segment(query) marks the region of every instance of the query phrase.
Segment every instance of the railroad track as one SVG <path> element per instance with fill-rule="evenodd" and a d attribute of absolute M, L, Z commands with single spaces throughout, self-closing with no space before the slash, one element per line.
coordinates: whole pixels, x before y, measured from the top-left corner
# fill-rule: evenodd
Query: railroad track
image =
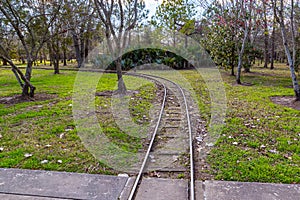
<path fill-rule="evenodd" d="M 140 168 L 128 198 L 128 200 L 133 200 L 137 193 L 139 186 L 146 171 L 167 172 L 184 172 L 189 174 L 189 200 L 195 200 L 194 157 L 192 128 L 191 125 L 189 107 L 186 95 L 183 89 L 177 83 L 162 77 L 151 75 L 136 73 L 123 73 L 127 75 L 140 77 L 152 80 L 153 81 L 162 86 L 164 93 L 159 116 L 146 153 L 141 167 Z M 89 72 L 111 73 L 115 73 L 114 71 L 94 70 L 89 70 L 83 70 Z M 188 162 L 188 166 L 187 168 L 186 163 L 178 164 L 179 159 L 183 156 Z M 46 68 L 38 68 L 44 70 L 53 70 Z M 78 71 L 75 69 L 66 69 L 70 71 Z M 177 165 L 173 164 L 177 161 Z"/>
<path fill-rule="evenodd" d="M 136 76 L 146 78 L 156 82 L 162 86 L 164 93 L 159 116 L 146 153 L 142 165 L 136 178 L 128 199 L 130 200 L 134 199 L 137 194 L 139 186 L 143 178 L 146 174 L 145 171 L 168 172 L 189 172 L 189 200 L 195 200 L 194 172 L 193 139 L 192 131 L 189 108 L 187 98 L 184 91 L 177 83 L 161 77 L 150 75 L 134 73 L 127 73 L 126 75 Z M 165 163 L 175 163 L 185 152 L 188 157 L 188 168 L 179 164 L 171 165 Z"/>

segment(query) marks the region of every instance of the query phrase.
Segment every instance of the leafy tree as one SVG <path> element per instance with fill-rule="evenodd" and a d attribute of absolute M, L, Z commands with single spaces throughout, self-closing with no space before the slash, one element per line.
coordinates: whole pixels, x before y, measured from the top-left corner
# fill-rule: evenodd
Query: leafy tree
<path fill-rule="evenodd" d="M 13 70 L 17 72 L 15 74 L 18 80 L 22 80 L 24 82 L 21 84 L 22 90 L 22 96 L 28 96 L 33 97 L 34 95 L 35 88 L 30 82 L 32 71 L 32 67 L 33 63 L 37 58 L 39 52 L 50 37 L 48 31 L 53 23 L 53 19 L 55 19 L 60 9 L 59 2 L 51 1 L 51 5 L 43 1 L 17 0 L 7 0 L 1 1 L 0 12 L 4 19 L 4 23 L 12 28 L 16 34 L 16 36 L 22 45 L 26 55 L 27 65 L 25 75 L 16 67 L 5 49 L 1 47 L 1 57 L 7 61 L 11 65 Z M 50 16 L 46 18 L 44 16 Z"/>
<path fill-rule="evenodd" d="M 216 1 L 208 7 L 204 15 L 204 19 L 202 21 L 203 38 L 201 42 L 208 51 L 216 63 L 218 65 L 226 69 L 231 68 L 231 74 L 234 75 L 234 67 L 237 66 L 236 80 L 238 84 L 242 84 L 240 79 L 242 66 L 247 73 L 250 69 L 251 64 L 257 52 L 253 47 L 258 28 L 260 25 L 258 17 L 259 11 L 257 7 L 256 1 L 252 0 L 248 1 L 231 1 Z"/>
<path fill-rule="evenodd" d="M 235 38 L 237 34 L 234 26 L 232 24 L 234 23 L 225 23 L 225 18 L 228 22 L 233 20 L 231 15 L 232 13 L 228 10 L 223 9 L 223 5 L 218 2 L 213 3 L 206 11 L 204 15 L 204 19 L 202 21 L 202 38 L 199 39 L 203 45 L 210 54 L 216 64 L 220 67 L 227 69 L 231 69 L 231 74 L 234 75 L 234 68 L 237 63 L 237 47 Z"/>
<path fill-rule="evenodd" d="M 173 43 L 174 47 L 176 43 L 175 36 L 175 32 L 178 31 L 184 34 L 189 35 L 195 33 L 195 18 L 194 20 L 195 13 L 194 6 L 186 0 L 163 0 L 162 4 L 158 6 L 158 7 L 155 14 L 152 18 L 151 22 L 154 26 L 159 27 L 167 28 L 169 30 L 174 31 Z"/>

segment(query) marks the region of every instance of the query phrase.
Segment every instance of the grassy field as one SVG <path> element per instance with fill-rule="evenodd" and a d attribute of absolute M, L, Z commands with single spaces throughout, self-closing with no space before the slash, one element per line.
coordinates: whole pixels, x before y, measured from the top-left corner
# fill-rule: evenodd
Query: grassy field
<path fill-rule="evenodd" d="M 287 66 L 277 64 L 275 70 L 264 69 L 260 67 L 253 67 L 252 73 L 244 74 L 241 81 L 254 84 L 250 86 L 235 85 L 235 77 L 229 76 L 229 72 L 221 72 L 226 90 L 228 108 L 226 118 L 226 124 L 217 143 L 210 152 L 206 161 L 210 168 L 202 172 L 211 174 L 216 180 L 247 181 L 283 183 L 300 183 L 300 111 L 273 103 L 269 98 L 273 96 L 292 96 L 293 92 Z M 64 72 L 59 75 L 53 75 L 51 71 L 43 71 L 35 70 L 32 81 L 40 93 L 54 94 L 58 96 L 46 101 L 40 102 L 21 103 L 10 106 L 0 104 L 0 145 L 3 149 L 0 153 L 0 167 L 16 167 L 23 168 L 111 174 L 116 172 L 97 160 L 85 149 L 77 135 L 72 116 L 72 90 L 76 72 Z M 156 87 L 137 78 L 126 79 L 128 89 L 141 91 L 131 102 L 132 114 L 136 122 L 144 123 L 143 119 L 147 113 L 155 96 Z M 210 109 L 210 103 L 209 94 L 204 82 L 199 74 L 194 71 L 179 71 L 188 80 L 199 101 L 199 108 L 204 119 L 209 123 Z M 124 135 L 108 117 L 102 124 L 118 143 L 132 152 L 142 147 L 140 141 L 133 141 Z M 9 96 L 20 93 L 20 89 L 12 73 L 7 70 L 0 70 L 0 97 Z M 103 75 L 103 79 L 97 88 L 99 92 L 113 89 L 115 84 L 113 75 Z M 109 97 L 97 97 L 97 105 L 104 107 L 109 103 Z M 164 76 L 174 79 L 174 75 L 165 71 Z M 136 145 L 131 150 L 132 142 Z M 47 163 L 41 164 L 46 159 Z"/>
<path fill-rule="evenodd" d="M 254 67 L 251 73 L 243 74 L 242 81 L 253 84 L 252 86 L 241 86 L 235 84 L 235 77 L 229 76 L 229 72 L 223 72 L 222 76 L 225 83 L 228 103 L 228 108 L 226 120 L 226 124 L 216 145 L 211 151 L 206 160 L 210 166 L 210 170 L 206 170 L 209 174 L 213 174 L 216 180 L 262 182 L 289 183 L 300 183 L 300 111 L 280 105 L 274 104 L 269 98 L 273 96 L 290 96 L 294 95 L 293 89 L 290 88 L 291 84 L 290 74 L 286 65 L 277 65 L 275 70 L 264 69 L 260 67 Z M 194 89 L 200 100 L 200 108 L 205 117 L 209 115 L 209 99 L 206 91 L 201 81 L 194 81 L 192 84 Z M 193 75 L 187 71 L 182 73 L 191 79 Z"/>
<path fill-rule="evenodd" d="M 94 158 L 85 148 L 77 134 L 72 115 L 72 94 L 76 72 L 65 71 L 58 75 L 54 75 L 52 71 L 38 70 L 34 70 L 32 79 L 32 83 L 37 87 L 36 96 L 50 94 L 50 100 L 26 102 L 10 105 L 0 104 L 0 167 L 54 170 L 61 171 L 115 174 L 116 172 Z M 129 77 L 125 77 L 125 81 L 129 90 L 139 91 L 130 102 L 133 118 L 147 124 L 147 121 L 141 119 L 152 105 L 151 103 L 155 93 L 155 88 L 154 84 L 139 78 Z M 99 122 L 113 142 L 130 151 L 135 151 L 142 146 L 142 142 L 138 139 L 132 140 L 125 134 L 110 120 L 106 120 L 103 116 L 99 116 Z M 0 69 L 0 98 L 12 96 L 20 93 L 20 89 L 11 71 L 6 69 Z M 109 74 L 98 74 L 102 75 L 97 88 L 97 92 L 101 92 L 109 90 L 114 90 L 116 86 L 116 76 Z M 101 109 L 110 106 L 110 96 L 97 96 L 95 102 L 97 108 Z"/>

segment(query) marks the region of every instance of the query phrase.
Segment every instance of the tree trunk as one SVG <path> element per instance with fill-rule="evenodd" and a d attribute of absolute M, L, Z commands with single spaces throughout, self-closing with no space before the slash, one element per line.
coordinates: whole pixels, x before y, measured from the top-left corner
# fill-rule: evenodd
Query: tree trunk
<path fill-rule="evenodd" d="M 127 90 L 123 79 L 122 70 L 121 59 L 119 59 L 121 58 L 117 59 L 116 64 L 117 73 L 118 81 L 118 94 L 123 95 L 125 95 Z"/>
<path fill-rule="evenodd" d="M 7 66 L 8 65 L 7 61 L 3 59 L 3 66 Z"/>
<path fill-rule="evenodd" d="M 80 45 L 79 46 L 79 41 L 78 37 L 74 34 L 72 34 L 73 38 L 72 36 L 74 45 L 76 55 L 77 67 L 80 68 L 82 63 L 82 59 L 83 60 L 81 56 Z"/>
<path fill-rule="evenodd" d="M 54 43 L 53 46 L 54 44 L 53 52 L 55 53 L 54 58 L 55 62 L 54 63 L 54 74 L 58 74 L 60 73 L 59 70 L 60 53 L 60 50 L 59 39 L 57 38 Z"/>
<path fill-rule="evenodd" d="M 231 68 L 231 76 L 235 76 L 234 69 L 234 65 L 232 65 Z"/>
<path fill-rule="evenodd" d="M 278 17 L 276 10 L 277 8 L 275 3 L 274 7 L 275 15 L 276 19 L 280 26 L 282 37 L 282 39 L 288 63 L 290 69 L 293 86 L 294 91 L 295 93 L 296 101 L 300 101 L 300 88 L 298 83 L 297 78 L 295 71 L 294 62 L 294 54 L 292 55 L 288 46 L 288 42 L 285 24 L 285 21 L 283 12 L 284 8 L 284 4 L 283 0 L 281 0 L 280 3 L 280 10 L 278 11 L 279 15 Z M 294 46 L 295 42 L 295 38 L 293 34 L 292 38 L 293 48 L 296 46 Z M 291 23 L 293 23 L 293 14 L 295 13 L 291 12 Z M 293 11 L 294 2 L 295 1 L 291 0 L 292 7 L 292 11 Z M 294 27 L 292 24 L 292 31 L 294 35 Z"/>
<path fill-rule="evenodd" d="M 240 80 L 241 76 L 242 62 L 242 61 L 245 48 L 245 46 L 248 36 L 248 28 L 246 27 L 243 40 L 242 46 L 238 56 L 239 57 L 238 64 L 237 72 L 236 81 L 237 84 L 241 84 L 241 78 Z"/>
<path fill-rule="evenodd" d="M 269 34 L 265 34 L 264 43 L 265 47 L 264 48 L 264 68 L 268 68 L 269 58 L 268 43 L 268 38 L 269 40 L 268 35 Z"/>
<path fill-rule="evenodd" d="M 80 43 L 80 53 L 82 60 L 82 65 L 84 63 L 85 53 L 85 40 L 83 36 L 81 36 Z"/>
<path fill-rule="evenodd" d="M 63 66 L 67 66 L 67 62 L 66 49 L 63 49 Z"/>
<path fill-rule="evenodd" d="M 275 31 L 276 31 L 275 27 L 276 23 L 275 25 L 275 21 L 274 19 L 272 30 L 272 39 L 271 54 L 271 59 L 270 63 L 271 63 L 270 69 L 274 69 L 274 60 L 276 55 L 275 54 Z"/>
<path fill-rule="evenodd" d="M 264 68 L 267 68 L 268 67 L 269 59 L 269 49 L 268 51 L 269 45 L 269 38 L 268 23 L 267 18 L 266 3 L 267 2 L 263 1 L 264 18 L 264 47 Z"/>
<path fill-rule="evenodd" d="M 59 74 L 60 73 L 59 68 L 59 60 L 56 60 L 54 63 L 54 74 Z"/>
<path fill-rule="evenodd" d="M 44 65 L 46 65 L 47 57 L 45 50 L 43 50 L 43 59 Z"/>
<path fill-rule="evenodd" d="M 28 61 L 27 59 L 27 64 L 25 76 L 29 82 L 31 79 L 32 70 L 33 62 L 30 58 Z"/>
<path fill-rule="evenodd" d="M 33 61 L 30 59 L 27 60 L 27 65 L 26 70 L 25 77 L 27 81 L 25 81 L 22 91 L 22 96 L 25 97 L 34 97 L 34 95 L 35 87 L 31 85 L 30 81 L 32 72 L 32 69 Z"/>
<path fill-rule="evenodd" d="M 15 70 L 12 66 L 12 70 L 15 75 L 16 78 L 18 82 L 21 87 L 22 89 L 24 85 L 17 71 L 18 70 Z"/>
<path fill-rule="evenodd" d="M 84 48 L 84 59 L 85 61 L 88 57 L 89 51 L 89 38 L 86 38 Z"/>
<path fill-rule="evenodd" d="M 40 59 L 38 60 L 40 60 L 40 64 L 44 63 L 43 62 L 43 57 L 42 53 L 38 54 L 40 55 Z"/>
<path fill-rule="evenodd" d="M 283 41 L 285 51 L 289 65 L 293 86 L 294 91 L 295 93 L 296 101 L 300 101 L 300 88 L 297 80 L 297 76 L 295 72 L 294 63 L 291 53 L 288 47 L 287 40 L 287 35 L 286 33 L 284 24 L 280 24 L 281 28 L 281 30 Z"/>
<path fill-rule="evenodd" d="M 87 59 L 88 57 L 90 45 L 90 40 L 89 36 L 91 31 L 91 21 L 89 18 L 87 26 L 86 35 L 84 47 L 84 59 Z"/>
<path fill-rule="evenodd" d="M 231 62 L 230 60 L 231 64 L 231 75 L 234 76 L 235 76 L 234 70 L 235 62 L 235 47 L 233 44 L 231 47 L 231 53 L 230 58 Z M 231 33 L 231 40 L 234 41 L 235 35 L 234 33 Z"/>
<path fill-rule="evenodd" d="M 59 52 L 55 51 L 52 52 L 54 52 L 53 59 L 54 73 L 55 74 L 59 74 L 60 73 L 59 70 Z"/>

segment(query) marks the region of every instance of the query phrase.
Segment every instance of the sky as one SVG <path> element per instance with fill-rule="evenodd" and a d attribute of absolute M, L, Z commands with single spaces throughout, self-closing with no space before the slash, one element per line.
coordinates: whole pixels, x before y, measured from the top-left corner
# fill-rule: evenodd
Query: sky
<path fill-rule="evenodd" d="M 159 7 L 157 6 L 161 4 L 163 0 L 144 0 L 146 5 L 146 9 L 150 10 L 149 11 L 148 19 L 151 19 L 151 15 L 152 17 L 155 13 L 157 7 Z M 203 11 L 203 9 L 199 7 L 197 7 L 199 8 L 195 10 L 198 10 L 198 15 L 202 15 L 201 14 Z M 212 0 L 207 0 L 207 2 L 212 2 Z"/>
<path fill-rule="evenodd" d="M 149 17 L 150 19 L 152 15 L 153 16 L 155 13 L 157 6 L 162 3 L 162 0 L 145 0 L 146 8 L 147 9 L 149 10 Z"/>

